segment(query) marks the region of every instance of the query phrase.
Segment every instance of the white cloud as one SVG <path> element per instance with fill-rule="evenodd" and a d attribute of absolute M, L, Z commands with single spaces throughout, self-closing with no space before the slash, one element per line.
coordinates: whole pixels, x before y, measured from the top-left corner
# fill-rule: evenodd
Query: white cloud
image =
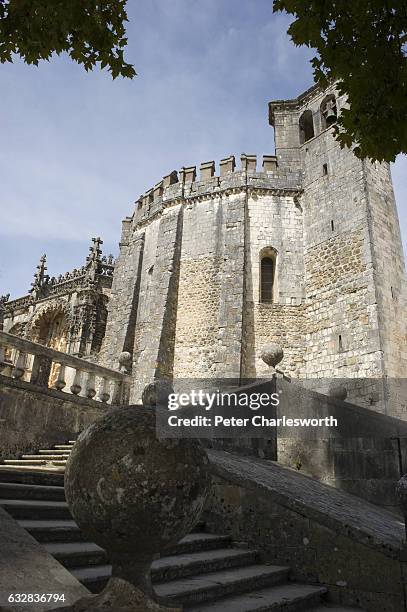
<path fill-rule="evenodd" d="M 58 58 L 35 69 L 18 63 L 0 68 L 2 96 L 0 164 L 2 168 L 0 235 L 0 262 L 8 262 L 0 271 L 0 294 L 10 288 L 14 294 L 25 292 L 41 251 L 48 251 L 50 269 L 54 275 L 81 263 L 91 235 L 102 234 L 109 251 L 119 240 L 122 217 L 132 213 L 134 200 L 167 173 L 182 166 L 245 152 L 261 154 L 274 152 L 273 133 L 267 122 L 267 101 L 294 96 L 312 85 L 312 72 L 309 63 L 310 51 L 294 47 L 286 34 L 289 19 L 282 15 L 272 15 L 270 0 L 240 3 L 222 0 L 140 0 L 129 4 L 128 55 L 139 74 L 133 81 L 111 80 L 106 72 L 87 73 L 66 58 Z M 406 192 L 404 160 L 397 162 L 394 170 L 399 202 Z"/>

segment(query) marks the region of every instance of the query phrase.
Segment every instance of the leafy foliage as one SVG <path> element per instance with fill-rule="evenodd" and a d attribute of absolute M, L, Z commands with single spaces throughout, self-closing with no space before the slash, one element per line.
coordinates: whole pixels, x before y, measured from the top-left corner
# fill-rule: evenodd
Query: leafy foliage
<path fill-rule="evenodd" d="M 338 82 L 338 88 L 341 94 L 346 94 L 350 107 L 342 110 L 336 129 L 336 137 L 343 147 L 355 143 L 355 155 L 381 161 L 393 161 L 397 153 L 407 153 L 407 0 L 274 0 L 274 11 L 286 11 L 296 17 L 288 31 L 296 45 L 306 45 L 317 50 L 317 56 L 312 59 L 315 80 L 323 87 L 333 80 Z"/>
<path fill-rule="evenodd" d="M 123 50 L 127 43 L 125 35 L 125 24 L 127 17 L 125 8 L 126 0 L 0 0 L 0 63 L 13 62 L 13 55 L 18 55 L 28 64 L 38 65 L 40 60 L 49 60 L 53 53 L 67 52 L 73 60 L 83 65 L 87 72 L 99 64 L 102 69 L 107 67 L 113 78 L 120 76 L 131 78 L 136 74 L 133 66 L 125 62 Z"/>

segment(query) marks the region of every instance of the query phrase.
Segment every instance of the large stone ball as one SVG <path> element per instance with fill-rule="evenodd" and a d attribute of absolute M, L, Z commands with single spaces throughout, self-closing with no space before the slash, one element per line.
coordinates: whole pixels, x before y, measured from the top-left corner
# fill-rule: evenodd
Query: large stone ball
<path fill-rule="evenodd" d="M 66 497 L 72 514 L 82 531 L 92 540 L 104 548 L 113 556 L 122 554 L 144 556 L 153 555 L 174 544 L 190 531 L 199 518 L 209 486 L 208 458 L 200 444 L 192 440 L 157 440 L 155 430 L 155 409 L 151 407 L 127 406 L 112 411 L 83 431 L 74 446 L 68 461 L 65 476 Z"/>
<path fill-rule="evenodd" d="M 261 355 L 261 359 L 269 366 L 275 368 L 276 365 L 281 362 L 284 356 L 283 350 L 281 346 L 275 343 L 270 343 L 263 348 Z"/>

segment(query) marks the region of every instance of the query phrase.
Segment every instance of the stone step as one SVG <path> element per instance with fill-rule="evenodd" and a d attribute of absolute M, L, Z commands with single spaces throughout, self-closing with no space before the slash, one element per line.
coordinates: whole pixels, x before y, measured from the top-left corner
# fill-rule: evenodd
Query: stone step
<path fill-rule="evenodd" d="M 64 455 L 56 454 L 40 454 L 36 455 L 32 454 L 22 455 L 20 459 L 21 460 L 29 461 L 31 463 L 38 461 L 47 462 L 45 463 L 52 462 L 66 461 L 69 456 L 65 454 Z"/>
<path fill-rule="evenodd" d="M 103 589 L 111 575 L 111 565 L 99 565 L 92 567 L 78 567 L 70 570 L 74 577 L 93 593 L 98 593 Z"/>
<path fill-rule="evenodd" d="M 152 563 L 152 579 L 157 582 L 164 582 L 198 574 L 203 574 L 255 564 L 258 552 L 246 550 L 229 548 L 175 555 L 161 558 Z M 88 574 L 81 571 L 106 561 L 106 556 L 103 550 L 94 544 L 87 543 L 57 544 L 59 543 L 46 544 L 45 548 L 60 562 L 67 568 L 75 568 L 74 573 L 78 571 L 85 576 L 84 586 L 88 586 L 86 580 Z"/>
<path fill-rule="evenodd" d="M 316 607 L 312 607 L 312 612 L 363 612 L 361 608 L 347 607 L 343 607 L 339 605 L 333 604 L 326 604 Z"/>
<path fill-rule="evenodd" d="M 14 459 L 4 460 L 4 465 L 9 466 L 19 466 L 26 467 L 28 470 L 30 466 L 40 466 L 45 465 L 50 462 L 43 458 L 37 459 L 39 458 L 34 459 L 30 457 L 26 459 Z M 56 466 L 66 466 L 66 461 L 59 459 L 55 460 L 52 460 L 51 463 Z"/>
<path fill-rule="evenodd" d="M 46 455 L 50 454 L 57 455 L 61 455 L 69 457 L 70 453 L 70 450 L 57 448 L 52 448 L 54 449 L 42 449 L 38 450 L 38 454 L 41 455 Z"/>
<path fill-rule="evenodd" d="M 109 562 L 108 561 L 105 551 L 97 545 L 90 542 L 85 541 L 83 542 L 59 542 L 45 543 L 44 548 L 60 562 L 65 567 L 70 569 L 80 566 L 88 566 L 103 565 Z"/>
<path fill-rule="evenodd" d="M 297 612 L 303 610 L 316 610 L 314 606 L 318 606 L 318 610 L 326 612 L 331 612 L 326 608 L 320 608 L 321 599 L 326 592 L 326 589 L 317 586 L 294 583 L 287 583 L 287 584 L 275 586 L 235 596 L 227 597 L 215 602 L 195 605 L 186 609 L 185 612 L 267 612 L 271 611 L 276 612 Z"/>
<path fill-rule="evenodd" d="M 21 499 L 40 500 L 61 501 L 65 501 L 65 496 L 63 487 L 57 486 L 48 486 L 27 484 L 3 482 L 0 482 L 0 499 Z"/>
<path fill-rule="evenodd" d="M 193 576 L 169 582 L 155 584 L 155 590 L 158 596 L 166 598 L 171 603 L 187 606 L 191 606 L 232 595 L 236 595 L 250 591 L 282 584 L 288 580 L 289 568 L 287 567 L 258 564 L 254 565 Z"/>
<path fill-rule="evenodd" d="M 41 520 L 48 519 L 72 519 L 66 502 L 58 501 L 42 501 L 11 499 L 0 499 L 0 506 L 16 519 L 37 519 Z"/>
<path fill-rule="evenodd" d="M 40 465 L 33 465 L 28 462 L 24 462 L 24 465 L 0 465 L 0 478 L 2 478 L 3 471 L 6 472 L 13 470 L 16 472 L 21 472 L 26 473 L 31 472 L 46 473 L 50 473 L 54 472 L 63 475 L 65 471 L 65 466 L 58 466 L 50 464 Z"/>
<path fill-rule="evenodd" d="M 24 469 L 16 468 L 12 466 L 7 467 L 0 465 L 0 481 L 4 483 L 6 482 L 10 482 L 48 486 L 60 486 L 62 489 L 64 485 L 64 476 L 63 472 L 59 472 L 60 468 L 57 468 L 58 471 L 54 472 L 45 471 L 42 467 L 39 472 L 37 467 L 34 471 Z"/>
<path fill-rule="evenodd" d="M 71 445 L 74 445 L 76 441 L 77 440 L 70 440 L 67 442 Z"/>
<path fill-rule="evenodd" d="M 152 567 L 152 577 L 155 582 L 165 582 L 196 575 L 216 572 L 233 568 L 237 568 L 255 564 L 258 559 L 258 555 L 257 551 L 245 549 L 233 548 L 210 550 L 169 556 L 165 556 L 153 562 Z"/>
<path fill-rule="evenodd" d="M 219 548 L 226 548 L 231 546 L 232 542 L 230 536 L 221 535 L 206 533 L 195 532 L 187 535 L 173 547 L 165 552 L 165 555 L 169 555 L 193 552 L 197 552 L 207 550 L 211 550 Z"/>
<path fill-rule="evenodd" d="M 73 444 L 63 444 L 59 445 L 55 445 L 53 448 L 53 450 L 60 450 L 64 451 L 69 452 L 72 450 L 73 446 Z M 42 450 L 38 451 L 41 452 L 41 451 Z"/>
<path fill-rule="evenodd" d="M 61 542 L 69 543 L 72 542 L 83 542 L 87 541 L 75 521 L 71 520 L 36 520 L 22 519 L 18 521 L 22 527 L 28 531 L 36 540 L 42 543 Z M 171 555 L 217 549 L 218 548 L 225 548 L 231 545 L 231 538 L 228 536 L 223 536 L 214 534 L 196 533 L 189 534 L 172 548 L 168 550 L 166 554 Z"/>
<path fill-rule="evenodd" d="M 82 542 L 86 540 L 78 526 L 73 520 L 36 520 L 22 519 L 17 522 L 25 529 L 40 543 L 55 542 L 62 542 L 66 543 L 73 542 Z"/>

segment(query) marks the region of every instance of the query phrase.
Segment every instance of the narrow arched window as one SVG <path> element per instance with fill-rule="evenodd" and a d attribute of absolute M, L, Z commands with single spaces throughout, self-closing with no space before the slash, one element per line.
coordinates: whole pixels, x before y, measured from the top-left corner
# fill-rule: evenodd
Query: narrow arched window
<path fill-rule="evenodd" d="M 314 137 L 315 133 L 314 132 L 314 127 L 312 111 L 307 109 L 300 117 L 299 121 L 300 139 L 300 144 L 303 144 L 309 140 Z"/>
<path fill-rule="evenodd" d="M 261 302 L 273 302 L 273 291 L 274 283 L 275 269 L 274 260 L 270 257 L 266 256 L 261 259 L 261 285 L 260 298 Z"/>

